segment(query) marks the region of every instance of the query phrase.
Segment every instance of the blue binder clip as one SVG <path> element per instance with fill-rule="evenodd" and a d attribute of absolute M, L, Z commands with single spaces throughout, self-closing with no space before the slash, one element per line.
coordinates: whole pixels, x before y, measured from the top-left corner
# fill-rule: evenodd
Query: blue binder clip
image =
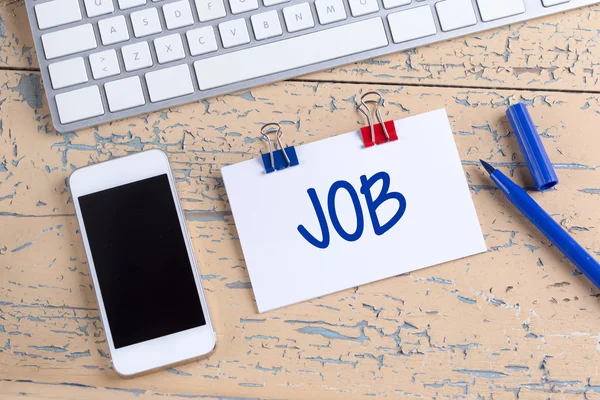
<path fill-rule="evenodd" d="M 299 163 L 294 146 L 284 147 L 281 140 L 283 134 L 280 125 L 276 123 L 270 123 L 265 125 L 260 129 L 264 139 L 269 144 L 269 154 L 262 154 L 262 160 L 267 174 L 279 170 L 298 165 Z M 275 150 L 272 142 L 268 135 L 271 133 L 274 133 L 280 150 Z"/>

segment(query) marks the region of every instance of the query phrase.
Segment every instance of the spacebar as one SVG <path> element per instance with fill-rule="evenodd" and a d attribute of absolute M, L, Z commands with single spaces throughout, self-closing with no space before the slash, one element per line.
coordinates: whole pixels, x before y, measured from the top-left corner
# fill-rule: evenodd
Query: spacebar
<path fill-rule="evenodd" d="M 196 61 L 194 66 L 200 89 L 205 90 L 306 66 L 378 48 L 387 46 L 388 42 L 381 17 L 370 19 L 271 43 Z"/>

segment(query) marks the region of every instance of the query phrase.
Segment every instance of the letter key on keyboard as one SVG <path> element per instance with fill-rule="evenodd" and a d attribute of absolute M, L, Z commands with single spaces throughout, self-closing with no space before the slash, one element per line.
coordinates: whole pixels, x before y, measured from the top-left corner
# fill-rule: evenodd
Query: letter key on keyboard
<path fill-rule="evenodd" d="M 98 21 L 98 27 L 102 41 L 102 45 L 108 45 L 125 41 L 129 40 L 129 35 L 126 23 L 124 16 L 123 15 L 105 19 Z"/>
<path fill-rule="evenodd" d="M 194 21 L 189 1 L 187 0 L 181 0 L 174 3 L 165 4 L 162 8 L 165 18 L 167 29 L 171 30 L 176 29 L 181 27 L 193 25 Z"/>
<path fill-rule="evenodd" d="M 114 12 L 114 8 L 112 0 L 84 0 L 85 8 L 87 12 L 87 17 L 91 18 L 102 15 L 110 14 L 110 13 Z"/>
<path fill-rule="evenodd" d="M 288 32 L 295 32 L 303 30 L 312 28 L 315 26 L 310 6 L 308 3 L 301 3 L 296 5 L 283 8 L 283 13 Z"/>
<path fill-rule="evenodd" d="M 339 21 L 345 20 L 347 17 L 342 0 L 316 0 L 315 5 L 320 23 L 324 25 Z"/>
<path fill-rule="evenodd" d="M 221 23 L 218 26 L 221 38 L 223 43 L 223 47 L 227 49 L 228 48 L 245 44 L 249 43 L 250 39 L 245 19 L 241 18 Z"/>

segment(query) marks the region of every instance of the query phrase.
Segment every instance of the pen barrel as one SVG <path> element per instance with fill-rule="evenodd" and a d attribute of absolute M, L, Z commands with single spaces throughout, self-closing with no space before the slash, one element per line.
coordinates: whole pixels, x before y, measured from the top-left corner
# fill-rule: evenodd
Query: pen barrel
<path fill-rule="evenodd" d="M 508 198 L 519 211 L 531 221 L 576 267 L 590 279 L 595 286 L 600 288 L 600 263 L 594 258 L 557 222 L 522 189 L 511 181 L 506 176 L 493 173 L 493 177 L 499 187 L 504 191 Z"/>

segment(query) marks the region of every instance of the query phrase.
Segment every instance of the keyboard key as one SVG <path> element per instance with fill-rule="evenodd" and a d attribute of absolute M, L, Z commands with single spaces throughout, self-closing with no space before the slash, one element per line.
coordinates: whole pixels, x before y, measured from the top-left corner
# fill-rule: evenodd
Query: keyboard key
<path fill-rule="evenodd" d="M 378 17 L 307 34 L 213 57 L 195 61 L 194 66 L 200 89 L 206 90 L 250 79 L 256 78 L 354 54 L 387 46 L 388 42 L 382 20 Z M 257 62 L 257 60 L 269 60 L 269 62 Z"/>
<path fill-rule="evenodd" d="M 139 6 L 144 5 L 146 4 L 146 0 L 118 0 L 119 6 L 121 10 L 127 9 Z"/>
<path fill-rule="evenodd" d="M 385 9 L 389 9 L 401 6 L 407 5 L 411 3 L 411 0 L 383 0 L 383 5 Z"/>
<path fill-rule="evenodd" d="M 263 4 L 266 6 L 270 6 L 285 3 L 291 1 L 289 0 L 263 0 Z"/>
<path fill-rule="evenodd" d="M 261 40 L 282 35 L 282 28 L 279 19 L 278 14 L 276 10 L 272 10 L 270 11 L 254 15 L 252 15 L 251 20 L 254 33 L 257 40 Z"/>
<path fill-rule="evenodd" d="M 477 21 L 471 0 L 447 0 L 436 3 L 436 7 L 442 30 L 446 32 L 465 27 L 475 25 Z"/>
<path fill-rule="evenodd" d="M 45 55 L 47 59 L 52 59 L 96 48 L 97 44 L 93 28 L 91 24 L 86 24 L 42 35 L 41 39 Z"/>
<path fill-rule="evenodd" d="M 196 7 L 198 12 L 199 20 L 201 22 L 205 22 L 220 18 L 226 17 L 226 13 L 224 5 L 223 0 L 195 0 Z"/>
<path fill-rule="evenodd" d="M 295 32 L 315 27 L 311 9 L 309 3 L 301 3 L 291 6 L 287 7 L 283 9 L 283 13 L 287 29 L 290 32 Z"/>
<path fill-rule="evenodd" d="M 185 54 L 181 38 L 179 34 L 172 34 L 164 37 L 160 37 L 154 40 L 154 44 L 157 56 L 158 62 L 161 64 L 168 62 L 185 58 Z"/>
<path fill-rule="evenodd" d="M 194 22 L 191 9 L 190 4 L 188 0 L 182 0 L 176 2 L 167 4 L 163 6 L 163 12 L 165 19 L 167 29 L 171 30 L 182 27 L 192 25 Z"/>
<path fill-rule="evenodd" d="M 356 17 L 372 13 L 379 11 L 379 7 L 377 1 L 378 0 L 349 0 L 350 9 L 352 14 L 352 16 Z"/>
<path fill-rule="evenodd" d="M 158 33 L 162 31 L 157 9 L 155 8 L 150 8 L 139 11 L 133 12 L 130 16 L 135 36 L 138 38 Z"/>
<path fill-rule="evenodd" d="M 114 8 L 112 0 L 84 0 L 84 2 L 88 17 L 90 18 L 111 13 L 114 12 Z"/>
<path fill-rule="evenodd" d="M 55 98 L 61 124 L 66 124 L 105 114 L 98 86 L 88 87 L 56 95 Z"/>
<path fill-rule="evenodd" d="M 431 9 L 428 5 L 394 13 L 388 15 L 388 21 L 394 42 L 399 43 L 436 34 L 437 31 Z"/>
<path fill-rule="evenodd" d="M 190 53 L 193 56 L 204 54 L 216 51 L 218 48 L 215 35 L 214 30 L 212 26 L 207 26 L 191 30 L 186 33 L 187 40 L 189 45 Z"/>
<path fill-rule="evenodd" d="M 146 81 L 151 102 L 156 102 L 182 96 L 193 93 L 194 90 L 189 69 L 189 67 L 185 64 L 160 70 L 151 72 L 145 74 Z"/>
<path fill-rule="evenodd" d="M 482 21 L 487 22 L 492 21 L 511 16 L 521 14 L 525 12 L 525 6 L 522 0 L 477 0 L 482 20 Z"/>
<path fill-rule="evenodd" d="M 115 112 L 135 107 L 144 105 L 145 101 L 139 76 L 133 76 L 131 77 L 109 82 L 104 85 L 109 108 L 111 112 Z"/>
<path fill-rule="evenodd" d="M 44 29 L 55 27 L 73 22 L 80 21 L 82 18 L 78 0 L 54 0 L 42 4 L 38 4 L 34 7 L 39 29 L 43 30 Z"/>
<path fill-rule="evenodd" d="M 92 74 L 94 79 L 100 79 L 120 74 L 120 69 L 117 57 L 116 51 L 113 49 L 101 52 L 92 54 L 89 57 Z"/>
<path fill-rule="evenodd" d="M 124 15 L 120 15 L 114 17 L 98 21 L 98 26 L 103 45 L 108 45 L 125 41 L 129 40 L 129 35 Z"/>
<path fill-rule="evenodd" d="M 316 0 L 315 5 L 320 23 L 323 25 L 343 20 L 345 20 L 347 17 L 342 0 Z"/>
<path fill-rule="evenodd" d="M 126 71 L 132 71 L 149 67 L 153 65 L 153 62 L 150 53 L 149 47 L 147 42 L 140 42 L 130 45 L 124 46 L 121 50 Z"/>
<path fill-rule="evenodd" d="M 240 45 L 249 43 L 250 40 L 245 20 L 243 18 L 224 22 L 218 25 L 219 30 L 223 44 L 223 48 L 228 48 Z"/>
<path fill-rule="evenodd" d="M 59 89 L 78 84 L 87 82 L 88 78 L 84 63 L 83 58 L 79 57 L 73 59 L 57 62 L 49 65 L 48 67 L 53 89 Z"/>
<path fill-rule="evenodd" d="M 571 0 L 542 0 L 542 2 L 545 7 L 549 7 L 561 4 L 563 4 L 567 3 Z"/>
<path fill-rule="evenodd" d="M 258 9 L 258 0 L 229 0 L 230 5 L 232 14 L 237 14 L 252 10 Z"/>

